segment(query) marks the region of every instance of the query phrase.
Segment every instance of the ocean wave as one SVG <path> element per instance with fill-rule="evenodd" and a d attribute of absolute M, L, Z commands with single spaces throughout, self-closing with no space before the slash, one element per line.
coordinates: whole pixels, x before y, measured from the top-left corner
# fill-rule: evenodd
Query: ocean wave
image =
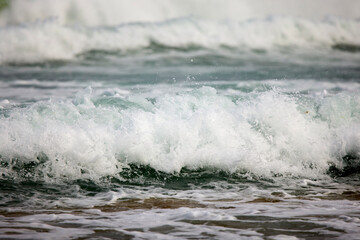
<path fill-rule="evenodd" d="M 282 93 L 275 90 L 250 94 L 245 98 L 233 99 L 220 94 L 214 89 L 207 86 L 195 90 L 163 95 L 153 98 L 144 98 L 139 95 L 125 96 L 107 93 L 96 94 L 84 91 L 71 101 L 53 102 L 39 102 L 28 107 L 3 113 L 0 119 L 0 142 L 1 176 L 15 178 L 21 176 L 44 179 L 50 181 L 65 179 L 88 179 L 97 180 L 109 176 L 115 177 L 131 164 L 146 166 L 167 173 L 175 173 L 184 168 L 192 170 L 206 168 L 222 170 L 230 172 L 246 172 L 264 177 L 283 176 L 321 178 L 327 174 L 331 168 L 340 169 L 353 165 L 358 166 L 360 143 L 360 97 L 340 94 L 331 97 L 315 99 Z"/>
<path fill-rule="evenodd" d="M 229 48 L 242 50 L 255 49 L 264 51 L 278 49 L 309 49 L 313 51 L 317 49 L 330 49 L 334 46 L 356 46 L 360 46 L 360 21 L 336 18 L 330 18 L 326 20 L 312 20 L 301 18 L 278 17 L 244 21 L 216 21 L 201 19 L 193 17 L 175 19 L 154 23 L 136 23 L 124 24 L 114 27 L 100 27 L 92 28 L 80 26 L 65 26 L 60 24 L 58 20 L 52 19 L 19 26 L 0 28 L 0 63 L 28 63 L 55 60 L 77 60 L 81 54 L 91 51 L 127 52 L 150 48 L 176 48 L 181 49 L 206 48 L 210 49 Z"/>
<path fill-rule="evenodd" d="M 270 2 L 265 0 L 199 0 L 195 1 L 189 0 L 175 0 L 171 1 L 159 0 L 107 0 L 106 2 L 99 0 L 65 0 L 54 2 L 50 2 L 46 0 L 10 0 L 8 6 L 0 11 L 0 26 L 7 26 L 45 20 L 49 18 L 57 18 L 61 25 L 105 26 L 112 26 L 124 23 L 137 22 L 156 22 L 189 16 L 193 16 L 208 19 L 219 20 L 228 19 L 238 21 L 275 16 L 302 17 L 312 19 L 321 19 L 328 16 L 334 16 L 354 19 L 359 17 L 358 9 L 360 8 L 360 3 L 356 0 L 348 0 L 344 1 L 338 0 L 304 0 L 300 2 L 295 0 L 274 0 Z"/>

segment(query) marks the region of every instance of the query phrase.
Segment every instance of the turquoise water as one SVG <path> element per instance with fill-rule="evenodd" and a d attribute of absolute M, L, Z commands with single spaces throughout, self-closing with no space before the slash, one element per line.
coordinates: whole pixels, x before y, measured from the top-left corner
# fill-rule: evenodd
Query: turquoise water
<path fill-rule="evenodd" d="M 211 2 L 203 12 L 201 3 L 152 1 L 131 3 L 111 1 L 106 5 L 92 0 L 85 11 L 81 1 L 57 3 L 56 8 L 43 1 L 12 1 L 0 14 L 0 238 L 13 239 L 358 239 L 360 218 L 360 161 L 360 57 L 359 52 L 360 24 L 355 11 L 358 2 L 349 1 L 345 4 L 334 1 L 325 9 L 328 15 L 312 10 L 300 16 L 294 6 L 268 6 L 260 1 L 252 3 L 244 1 Z M 132 8 L 137 4 L 148 4 L 148 11 Z M 304 8 L 321 5 L 322 1 L 312 3 L 304 1 Z M 25 14 L 30 2 L 38 9 Z"/>

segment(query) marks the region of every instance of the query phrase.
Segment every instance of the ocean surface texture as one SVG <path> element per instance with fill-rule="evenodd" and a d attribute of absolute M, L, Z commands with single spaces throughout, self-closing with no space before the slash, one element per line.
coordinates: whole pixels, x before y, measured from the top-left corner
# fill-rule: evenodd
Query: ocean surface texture
<path fill-rule="evenodd" d="M 64 0 L 60 1 L 38 0 L 0 0 L 0 239 L 280 239 L 360 239 L 360 1 L 354 0 L 238 0 L 122 0 Z"/>

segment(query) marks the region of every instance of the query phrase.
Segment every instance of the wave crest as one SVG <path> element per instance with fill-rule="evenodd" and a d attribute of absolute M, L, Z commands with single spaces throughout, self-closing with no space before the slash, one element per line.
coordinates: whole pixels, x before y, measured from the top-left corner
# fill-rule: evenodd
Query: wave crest
<path fill-rule="evenodd" d="M 51 2 L 44 0 L 11 0 L 8 7 L 2 10 L 0 17 L 0 26 L 7 26 L 15 24 L 22 24 L 56 17 L 62 25 L 105 26 L 112 26 L 124 23 L 135 22 L 152 22 L 165 21 L 170 19 L 191 16 L 214 20 L 229 19 L 236 21 L 274 16 L 304 17 L 311 19 L 321 19 L 328 16 L 335 16 L 355 19 L 359 17 L 358 11 L 360 4 L 358 0 L 347 0 L 346 2 L 339 0 L 330 0 L 322 1 L 304 0 L 300 2 L 296 0 L 272 0 L 271 2 L 264 0 L 199 0 L 195 1 L 189 0 L 174 0 L 170 1 L 160 0 L 109 0 L 105 1 L 97 0 L 66 0 Z"/>
<path fill-rule="evenodd" d="M 57 20 L 52 19 L 42 22 L 26 25 L 0 29 L 0 63 L 27 63 L 54 60 L 73 60 L 78 59 L 79 55 L 86 52 L 97 50 L 115 52 L 127 52 L 157 46 L 187 49 L 195 47 L 214 49 L 225 47 L 242 50 L 251 49 L 258 49 L 269 50 L 281 48 L 297 48 L 314 50 L 317 48 L 328 49 L 337 44 L 360 45 L 360 21 L 339 19 L 334 18 L 322 21 L 309 20 L 298 18 L 270 18 L 258 20 L 251 20 L 242 22 L 232 21 L 213 21 L 190 17 L 155 23 L 146 23 L 126 24 L 115 27 L 95 28 L 63 26 Z"/>
<path fill-rule="evenodd" d="M 169 173 L 178 172 L 183 168 L 193 169 L 212 168 L 231 172 L 238 171 L 250 172 L 256 175 L 270 177 L 276 175 L 304 176 L 317 178 L 326 174 L 330 166 L 342 167 L 342 157 L 358 152 L 360 145 L 358 130 L 359 114 L 337 114 L 334 104 L 343 102 L 345 97 L 337 96 L 324 102 L 315 102 L 273 91 L 256 94 L 246 100 L 234 100 L 218 94 L 214 88 L 204 87 L 193 91 L 162 96 L 149 100 L 139 97 L 131 97 L 124 101 L 100 101 L 104 98 L 119 98 L 107 96 L 81 95 L 73 102 L 53 103 L 38 103 L 26 109 L 14 110 L 8 116 L 0 118 L 0 154 L 3 167 L 1 171 L 4 176 L 11 176 L 17 167 L 29 164 L 33 172 L 38 170 L 42 177 L 54 179 L 77 179 L 82 178 L 99 179 L 106 176 L 115 176 L 130 163 L 149 166 L 156 170 Z M 358 98 L 352 98 L 349 104 L 342 107 L 350 112 L 356 113 L 360 103 Z"/>

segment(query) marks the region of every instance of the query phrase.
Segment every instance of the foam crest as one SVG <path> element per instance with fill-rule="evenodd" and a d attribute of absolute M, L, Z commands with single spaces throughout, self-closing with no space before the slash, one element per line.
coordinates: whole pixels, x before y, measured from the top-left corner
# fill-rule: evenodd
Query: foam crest
<path fill-rule="evenodd" d="M 155 47 L 165 47 L 185 49 L 190 49 L 195 46 L 202 48 L 217 49 L 224 47 L 242 50 L 251 49 L 271 50 L 281 48 L 319 49 L 330 49 L 333 45 L 338 43 L 351 44 L 355 46 L 360 45 L 360 21 L 334 18 L 320 21 L 297 18 L 271 18 L 239 22 L 235 21 L 214 21 L 190 17 L 155 23 L 149 23 L 127 24 L 116 27 L 100 28 L 94 28 L 67 26 L 61 25 L 57 19 L 50 19 L 32 24 L 0 29 L 0 63 L 15 62 L 25 63 L 30 62 L 39 62 L 51 60 L 72 60 L 79 59 L 80 54 L 95 50 L 114 52 L 126 52 Z"/>
<path fill-rule="evenodd" d="M 0 26 L 32 22 L 54 17 L 58 18 L 62 25 L 70 25 L 77 24 L 91 26 L 117 25 L 122 23 L 135 22 L 163 21 L 174 18 L 178 18 L 186 16 L 193 16 L 210 19 L 222 19 L 243 20 L 253 18 L 261 18 L 269 16 L 285 16 L 302 17 L 319 19 L 329 16 L 336 16 L 350 18 L 355 18 L 359 17 L 358 9 L 360 8 L 360 3 L 355 0 L 346 0 L 345 2 L 340 0 L 303 0 L 301 3 L 295 0 L 273 0 L 271 3 L 265 0 L 225 0 L 221 1 L 213 0 L 175 0 L 171 1 L 159 0 L 107 0 L 106 2 L 99 0 L 64 0 L 55 2 L 51 2 L 44 0 L 11 0 L 7 8 L 2 10 L 0 17 Z"/>
<path fill-rule="evenodd" d="M 191 169 L 207 168 L 220 169 L 231 172 L 249 172 L 257 175 L 270 177 L 274 175 L 303 176 L 317 178 L 324 176 L 331 164 L 341 168 L 342 157 L 360 149 L 358 115 L 344 116 L 341 126 L 332 124 L 330 117 L 337 112 L 319 100 L 306 101 L 299 97 L 286 95 L 275 90 L 251 95 L 247 100 L 234 101 L 217 93 L 215 89 L 208 87 L 203 87 L 196 90 L 174 94 L 160 95 L 151 100 L 135 95 L 126 97 L 98 95 L 90 92 L 81 93 L 74 101 L 36 103 L 30 107 L 13 111 L 0 119 L 0 151 L 3 176 L 16 176 L 18 170 L 27 167 L 32 175 L 49 180 L 90 178 L 96 180 L 106 176 L 115 176 L 130 163 L 148 165 L 157 170 L 169 173 L 178 172 L 185 167 Z M 353 97 L 356 107 L 352 104 L 343 106 L 358 112 L 359 101 Z M 328 100 L 337 103 L 342 100 L 335 97 Z M 114 101 L 101 101 L 110 97 Z M 322 104 L 319 110 L 318 104 Z"/>

